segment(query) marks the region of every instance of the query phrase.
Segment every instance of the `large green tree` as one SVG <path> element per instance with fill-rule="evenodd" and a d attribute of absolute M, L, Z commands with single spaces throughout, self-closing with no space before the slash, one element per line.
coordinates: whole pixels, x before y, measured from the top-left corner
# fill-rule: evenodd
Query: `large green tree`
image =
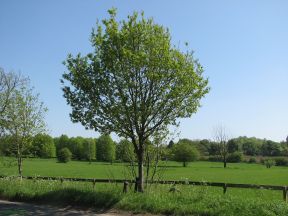
<path fill-rule="evenodd" d="M 85 56 L 79 54 L 75 56 L 69 55 L 65 62 L 68 71 L 63 74 L 63 88 L 64 96 L 72 108 L 71 118 L 73 122 L 79 122 L 87 128 L 106 133 L 114 132 L 121 137 L 128 138 L 133 144 L 138 159 L 138 191 L 143 191 L 144 177 L 143 164 L 147 140 L 154 135 L 167 130 L 168 125 L 175 125 L 178 118 L 184 118 L 189 117 L 196 112 L 200 105 L 200 99 L 209 92 L 208 80 L 203 77 L 203 69 L 190 50 L 184 53 L 171 44 L 171 37 L 168 29 L 155 23 L 152 18 L 146 19 L 144 15 L 140 16 L 136 13 L 121 21 L 116 21 L 116 9 L 109 10 L 110 18 L 103 20 L 92 33 L 91 40 L 94 51 Z"/>

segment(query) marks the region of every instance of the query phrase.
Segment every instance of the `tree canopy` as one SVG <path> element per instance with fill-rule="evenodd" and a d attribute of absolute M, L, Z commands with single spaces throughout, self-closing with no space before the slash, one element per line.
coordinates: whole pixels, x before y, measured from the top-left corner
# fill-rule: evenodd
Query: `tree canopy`
<path fill-rule="evenodd" d="M 145 19 L 144 14 L 133 13 L 127 20 L 116 21 L 116 9 L 109 10 L 110 18 L 103 20 L 92 33 L 91 40 L 94 51 L 84 56 L 80 54 L 76 56 L 69 55 L 65 62 L 68 71 L 63 74 L 63 92 L 68 104 L 72 106 L 71 118 L 72 122 L 79 122 L 85 127 L 99 131 L 104 134 L 114 132 L 121 137 L 129 138 L 133 145 L 137 154 L 140 184 L 140 191 L 143 191 L 143 160 L 146 140 L 155 134 L 167 130 L 168 125 L 177 124 L 177 119 L 189 117 L 196 112 L 200 105 L 200 99 L 209 92 L 208 79 L 203 77 L 203 69 L 199 61 L 194 58 L 192 51 L 183 52 L 171 44 L 171 37 L 168 29 L 154 22 L 152 18 Z"/>

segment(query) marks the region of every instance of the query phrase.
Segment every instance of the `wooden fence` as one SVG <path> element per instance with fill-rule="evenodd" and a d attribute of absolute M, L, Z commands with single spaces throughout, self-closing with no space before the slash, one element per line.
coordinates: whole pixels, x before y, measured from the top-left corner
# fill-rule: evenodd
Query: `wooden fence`
<path fill-rule="evenodd" d="M 193 181 L 173 180 L 161 180 L 157 181 L 148 181 L 148 183 L 153 184 L 159 184 L 182 185 L 188 185 L 203 186 L 222 187 L 224 195 L 226 193 L 228 188 L 234 188 L 255 189 L 278 190 L 279 190 L 283 192 L 283 199 L 286 203 L 287 201 L 287 196 L 288 188 L 287 186 L 267 185 L 245 184 L 230 183 L 214 182 L 205 182 Z M 41 177 L 23 176 L 22 178 L 26 179 L 35 180 L 52 180 L 59 181 L 62 183 L 65 181 L 87 182 L 91 182 L 93 184 L 93 188 L 95 188 L 96 183 L 122 183 L 124 184 L 123 188 L 123 192 L 127 192 L 129 183 L 130 184 L 136 184 L 136 180 L 114 179 L 105 179 L 83 178 L 75 178 L 53 177 Z M 0 178 L 9 178 L 11 177 L 4 176 L 0 176 Z"/>

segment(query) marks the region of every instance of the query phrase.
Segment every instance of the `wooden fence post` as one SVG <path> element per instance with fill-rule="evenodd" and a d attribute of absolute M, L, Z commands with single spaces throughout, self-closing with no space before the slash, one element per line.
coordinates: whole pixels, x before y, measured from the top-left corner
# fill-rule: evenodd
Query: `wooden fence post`
<path fill-rule="evenodd" d="M 287 186 L 284 186 L 283 189 L 283 199 L 286 203 L 287 201 Z"/>
<path fill-rule="evenodd" d="M 139 182 L 139 178 L 137 176 L 135 182 L 134 192 L 137 192 L 138 190 Z"/>
<path fill-rule="evenodd" d="M 227 189 L 227 185 L 226 182 L 223 186 L 223 194 L 226 194 Z"/>
<path fill-rule="evenodd" d="M 128 184 L 130 184 L 126 181 L 124 181 L 123 189 L 123 193 L 127 193 L 128 191 Z"/>

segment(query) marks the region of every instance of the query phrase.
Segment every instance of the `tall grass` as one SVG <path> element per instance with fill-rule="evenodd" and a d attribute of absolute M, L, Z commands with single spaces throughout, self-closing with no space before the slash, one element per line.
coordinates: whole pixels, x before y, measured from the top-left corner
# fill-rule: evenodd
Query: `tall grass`
<path fill-rule="evenodd" d="M 251 215 L 264 216 L 283 216 L 288 216 L 288 205 L 281 200 L 281 192 L 258 190 L 234 189 L 228 190 L 227 194 L 223 195 L 222 189 L 203 186 L 182 185 L 177 186 L 178 192 L 169 192 L 171 185 L 157 185 L 149 186 L 144 193 L 134 193 L 132 189 L 126 194 L 122 194 L 122 184 L 96 184 L 94 190 L 92 183 L 68 182 L 37 180 L 21 180 L 13 178 L 0 179 L 0 197 L 10 200 L 26 201 L 31 202 L 56 204 L 59 205 L 72 205 L 86 207 L 92 207 L 98 209 L 105 209 L 114 208 L 136 212 L 148 212 L 156 214 L 183 215 L 216 216 L 228 215 L 247 216 Z"/>

